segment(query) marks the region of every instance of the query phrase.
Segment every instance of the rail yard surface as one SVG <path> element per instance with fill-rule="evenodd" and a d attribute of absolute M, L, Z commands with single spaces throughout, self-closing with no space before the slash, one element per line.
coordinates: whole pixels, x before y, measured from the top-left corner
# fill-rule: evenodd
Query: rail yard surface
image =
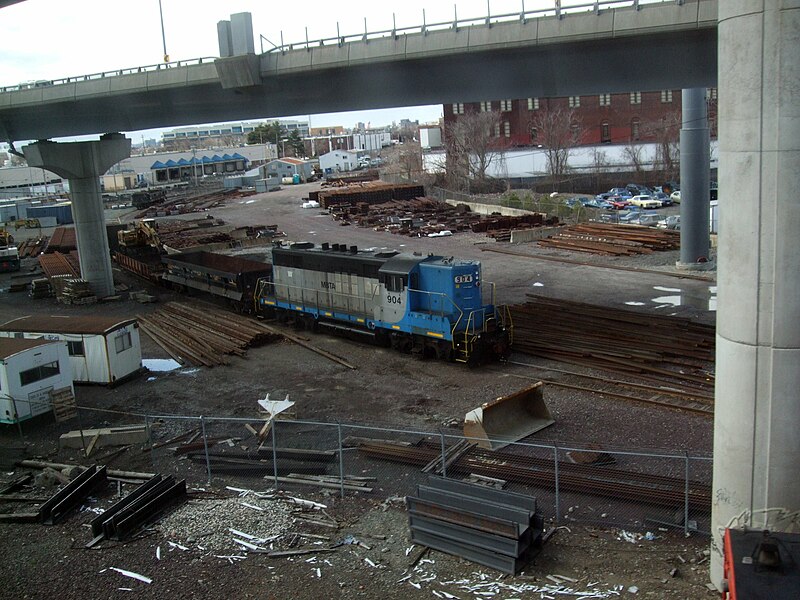
<path fill-rule="evenodd" d="M 706 340 L 714 321 L 715 286 L 713 273 L 687 278 L 673 268 L 679 254 L 675 249 L 633 256 L 600 256 L 537 246 L 535 242 L 511 245 L 469 230 L 445 237 L 411 237 L 338 222 L 322 209 L 302 209 L 302 200 L 320 186 L 308 184 L 226 201 L 209 213 L 236 227 L 273 222 L 293 241 L 327 242 L 481 260 L 484 280 L 496 282 L 497 303 L 529 306 L 547 314 L 549 349 L 514 353 L 509 362 L 468 369 L 464 365 L 415 360 L 410 356 L 323 333 L 293 332 L 306 346 L 284 339 L 227 354 L 220 365 L 144 374 L 112 389 L 96 386 L 76 388 L 82 428 L 91 428 L 143 422 L 137 415 L 247 418 L 258 424 L 258 398 L 291 398 L 297 422 L 343 424 L 346 437 L 392 438 L 378 428 L 458 435 L 465 414 L 481 404 L 512 393 L 534 381 L 545 380 L 545 401 L 555 423 L 526 441 L 562 447 L 709 457 L 712 445 L 713 367 L 708 365 L 709 347 L 691 351 L 677 337 L 669 343 L 687 356 L 673 362 L 685 377 L 668 382 L 658 368 L 631 369 L 649 356 L 668 315 L 693 321 L 691 335 Z M 348 449 L 348 474 L 374 490 L 348 493 L 341 499 L 338 488 L 285 486 L 292 496 L 325 505 L 324 512 L 299 509 L 281 494 L 253 495 L 273 488 L 271 478 L 215 476 L 208 486 L 201 465 L 169 453 L 167 445 L 143 453 L 140 445 L 112 457 L 113 468 L 136 472 L 189 472 L 190 500 L 146 533 L 125 543 L 108 542 L 84 550 L 90 534 L 84 526 L 96 513 L 86 509 L 60 525 L 0 523 L 0 598 L 111 598 L 134 592 L 140 598 L 443 598 L 638 597 L 670 599 L 712 597 L 706 587 L 707 537 L 697 532 L 687 538 L 671 516 L 662 523 L 644 520 L 653 513 L 633 507 L 636 501 L 582 491 L 561 499 L 559 530 L 521 577 L 500 577 L 498 572 L 434 551 L 421 556 L 409 540 L 408 522 L 401 497 L 413 493 L 421 463 L 381 462 Z M 143 304 L 128 299 L 85 306 L 62 306 L 52 298 L 32 299 L 21 293 L 0 292 L 0 321 L 31 314 L 109 315 L 156 323 L 169 302 L 201 304 L 208 299 L 160 289 L 120 269 L 115 282 L 158 297 L 159 303 Z M 618 326 L 619 339 L 651 315 L 656 336 L 633 349 L 635 360 L 576 356 L 577 333 L 596 327 L 601 314 L 635 310 L 638 317 Z M 86 460 L 58 449 L 58 434 L 79 427 L 76 421 L 54 424 L 51 416 L 21 425 L 29 455 L 55 462 L 76 461 L 88 466 L 100 452 Z M 230 543 L 229 528 L 267 539 L 281 552 L 307 548 L 310 553 L 272 557 Z M 253 450 L 257 443 L 241 422 L 228 422 L 207 434 Z M 196 427 L 172 418 L 153 427 L 153 443 L 165 442 Z M 142 355 L 149 360 L 170 358 L 162 346 L 143 334 Z M 254 246 L 230 252 L 241 257 L 269 261 L 269 246 Z M 309 440 L 323 439 L 320 428 L 310 424 L 283 430 Z M 21 444 L 18 428 L 4 425 L 0 441 L 5 448 Z M 663 477 L 683 477 L 683 463 L 673 460 L 654 472 Z M 540 327 L 520 308 L 521 331 L 534 340 Z M 559 328 L 566 330 L 571 360 L 557 354 Z M 110 488 L 83 509 L 106 508 L 114 497 Z M 322 450 L 337 447 L 324 440 L 302 445 Z M 579 303 L 557 312 L 550 303 L 560 300 Z M 635 459 L 621 458 L 617 467 L 641 468 Z M 114 568 L 145 576 L 151 583 L 127 576 Z M 708 379 L 689 373 L 704 364 Z M 553 495 L 542 489 L 540 502 L 551 503 Z M 55 489 L 40 488 L 35 495 L 48 497 Z M 698 470 L 698 479 L 709 478 L 709 468 Z M 597 348 L 614 335 L 590 342 Z M 123 221 L 133 214 L 113 211 Z M 353 370 L 323 353 L 343 359 Z M 374 426 L 360 431 L 347 425 Z"/>

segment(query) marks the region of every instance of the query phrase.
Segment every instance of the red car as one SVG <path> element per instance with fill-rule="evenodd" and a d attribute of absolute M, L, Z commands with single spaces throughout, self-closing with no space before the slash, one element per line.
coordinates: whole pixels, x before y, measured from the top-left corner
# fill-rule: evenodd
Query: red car
<path fill-rule="evenodd" d="M 621 210 L 626 208 L 630 205 L 628 199 L 621 198 L 620 196 L 610 196 L 606 201 L 610 204 L 613 210 Z"/>

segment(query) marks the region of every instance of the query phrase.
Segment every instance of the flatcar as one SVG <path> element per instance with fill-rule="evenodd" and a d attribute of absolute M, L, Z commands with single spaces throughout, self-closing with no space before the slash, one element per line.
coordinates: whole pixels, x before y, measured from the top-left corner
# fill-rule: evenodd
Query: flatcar
<path fill-rule="evenodd" d="M 510 352 L 511 324 L 507 308 L 494 305 L 494 284 L 482 282 L 480 262 L 416 253 L 411 254 L 382 249 L 359 250 L 356 246 L 302 242 L 272 249 L 272 277 L 260 280 L 255 297 L 257 311 L 313 328 L 326 328 L 369 337 L 378 343 L 424 358 L 440 358 L 473 364 L 507 356 Z M 491 302 L 484 303 L 483 294 L 491 295 Z"/>

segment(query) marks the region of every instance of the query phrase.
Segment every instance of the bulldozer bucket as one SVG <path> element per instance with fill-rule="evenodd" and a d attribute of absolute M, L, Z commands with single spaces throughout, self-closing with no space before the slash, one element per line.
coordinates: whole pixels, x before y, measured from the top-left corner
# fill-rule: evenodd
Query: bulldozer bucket
<path fill-rule="evenodd" d="M 531 386 L 484 404 L 466 414 L 464 425 L 464 436 L 476 441 L 477 445 L 490 450 L 495 450 L 526 437 L 551 425 L 555 422 L 545 404 L 543 396 L 543 383 L 539 382 Z"/>

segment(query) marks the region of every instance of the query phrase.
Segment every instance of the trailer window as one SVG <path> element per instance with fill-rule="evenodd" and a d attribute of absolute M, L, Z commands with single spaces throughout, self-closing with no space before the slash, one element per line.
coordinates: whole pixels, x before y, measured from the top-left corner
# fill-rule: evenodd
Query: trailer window
<path fill-rule="evenodd" d="M 84 356 L 85 352 L 84 349 L 84 345 L 83 341 L 68 341 L 68 352 L 69 356 Z"/>
<path fill-rule="evenodd" d="M 60 374 L 60 370 L 58 361 L 49 363 L 20 372 L 20 384 L 23 386 Z"/>
<path fill-rule="evenodd" d="M 116 352 L 120 353 L 132 347 L 132 343 L 131 336 L 130 332 L 126 332 L 122 334 L 115 337 L 115 344 Z"/>

